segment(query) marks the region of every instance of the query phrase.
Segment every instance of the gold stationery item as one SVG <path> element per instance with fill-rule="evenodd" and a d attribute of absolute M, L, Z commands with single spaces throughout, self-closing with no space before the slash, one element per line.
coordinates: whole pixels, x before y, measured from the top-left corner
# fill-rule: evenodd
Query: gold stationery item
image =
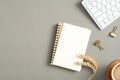
<path fill-rule="evenodd" d="M 97 62 L 92 58 L 88 56 L 82 55 L 80 53 L 79 57 L 85 60 L 82 62 L 79 61 L 76 63 L 89 68 L 92 69 L 93 74 L 88 78 L 88 80 L 92 80 L 95 75 L 97 71 L 98 65 L 97 67 Z"/>
<path fill-rule="evenodd" d="M 116 37 L 116 33 L 115 32 L 117 29 L 116 25 L 115 27 L 114 25 L 113 30 L 108 34 L 112 37 Z"/>
<path fill-rule="evenodd" d="M 104 49 L 101 45 L 101 41 L 100 40 L 96 40 L 94 43 L 94 45 L 98 47 L 100 50 L 101 51 Z"/>
<path fill-rule="evenodd" d="M 108 67 L 106 72 L 106 76 L 107 80 L 120 80 L 120 59 L 116 60 L 114 60 Z"/>

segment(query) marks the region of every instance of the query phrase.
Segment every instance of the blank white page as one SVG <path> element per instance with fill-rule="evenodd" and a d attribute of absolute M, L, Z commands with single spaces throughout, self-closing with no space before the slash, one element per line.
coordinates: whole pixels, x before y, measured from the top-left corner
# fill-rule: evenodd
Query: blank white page
<path fill-rule="evenodd" d="M 83 56 L 86 52 L 87 47 L 91 32 L 91 30 L 89 29 L 84 28 L 76 26 L 66 23 L 64 23 L 63 26 L 60 38 L 59 39 L 58 45 L 56 51 L 56 55 L 55 53 L 54 59 L 52 64 L 58 66 L 66 68 L 77 71 L 80 71 L 81 69 L 81 65 L 76 64 L 77 61 L 82 61 L 84 60 L 77 57 L 78 54 L 83 54 Z"/>

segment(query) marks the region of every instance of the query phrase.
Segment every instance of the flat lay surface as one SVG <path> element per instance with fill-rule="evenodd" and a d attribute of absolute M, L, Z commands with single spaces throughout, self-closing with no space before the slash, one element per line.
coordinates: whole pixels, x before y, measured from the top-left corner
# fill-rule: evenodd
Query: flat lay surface
<path fill-rule="evenodd" d="M 90 56 L 96 60 L 98 64 L 98 70 L 93 80 L 106 80 L 106 70 L 108 66 L 113 60 L 120 59 L 120 22 L 120 18 L 101 31 L 97 26 L 81 4 L 81 0 L 0 0 L 0 80 L 87 80 L 92 73 L 93 72 L 89 69 L 85 67 L 82 68 L 81 72 L 77 72 L 62 68 L 50 65 L 50 59 L 54 41 L 56 29 L 56 26 L 58 22 L 64 22 L 90 29 L 92 30 L 91 36 L 88 45 L 86 55 Z M 101 52 L 98 47 L 94 46 L 93 44 L 96 40 L 100 40 L 101 44 L 104 49 Z M 113 38 L 109 36 L 109 32 L 113 31 L 113 26 L 117 26 L 116 34 L 117 36 Z"/>

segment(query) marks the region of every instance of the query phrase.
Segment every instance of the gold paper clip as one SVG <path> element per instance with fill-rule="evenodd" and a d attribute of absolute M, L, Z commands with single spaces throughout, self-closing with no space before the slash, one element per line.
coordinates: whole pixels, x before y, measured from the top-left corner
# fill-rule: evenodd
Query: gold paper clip
<path fill-rule="evenodd" d="M 101 51 L 104 49 L 101 45 L 101 41 L 100 40 L 96 40 L 94 43 L 94 45 L 98 47 L 100 50 Z"/>
<path fill-rule="evenodd" d="M 116 37 L 116 33 L 115 32 L 117 28 L 118 27 L 114 26 L 113 29 L 109 34 L 111 37 Z"/>

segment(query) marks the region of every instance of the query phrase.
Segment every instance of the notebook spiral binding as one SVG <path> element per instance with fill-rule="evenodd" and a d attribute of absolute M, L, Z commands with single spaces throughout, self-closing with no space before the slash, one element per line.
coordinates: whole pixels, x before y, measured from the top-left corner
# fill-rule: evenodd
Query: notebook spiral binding
<path fill-rule="evenodd" d="M 58 44 L 61 32 L 63 27 L 63 23 L 58 23 L 57 28 L 57 30 L 55 40 L 53 50 L 50 62 L 52 65 L 55 55 Z"/>

